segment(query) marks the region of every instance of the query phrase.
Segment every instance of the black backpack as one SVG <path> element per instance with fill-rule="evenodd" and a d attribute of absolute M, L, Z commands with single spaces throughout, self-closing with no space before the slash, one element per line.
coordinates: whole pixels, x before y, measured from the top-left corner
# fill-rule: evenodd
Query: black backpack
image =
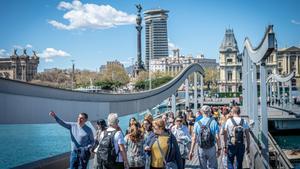
<path fill-rule="evenodd" d="M 211 132 L 210 127 L 211 122 L 213 119 L 214 118 L 210 118 L 208 122 L 207 121 L 206 125 L 202 125 L 202 124 L 199 120 L 198 123 L 201 128 L 200 134 L 201 135 L 197 136 L 201 138 L 198 138 L 198 143 L 200 147 L 206 149 L 210 148 L 214 146 L 214 139 L 215 141 L 214 137 Z"/>
<path fill-rule="evenodd" d="M 243 125 L 244 121 L 245 120 L 241 119 L 240 124 L 237 124 L 233 118 L 230 118 L 232 123 L 234 126 L 232 130 L 230 141 L 231 144 L 234 145 L 239 144 L 243 144 L 244 142 L 244 130 Z"/>
<path fill-rule="evenodd" d="M 97 151 L 97 160 L 99 164 L 101 161 L 105 161 L 113 164 L 115 163 L 118 155 L 116 152 L 116 150 L 114 144 L 114 135 L 115 135 L 117 131 L 115 130 L 113 131 L 106 131 L 104 132 L 104 136 L 102 140 L 100 141 L 98 150 Z"/>

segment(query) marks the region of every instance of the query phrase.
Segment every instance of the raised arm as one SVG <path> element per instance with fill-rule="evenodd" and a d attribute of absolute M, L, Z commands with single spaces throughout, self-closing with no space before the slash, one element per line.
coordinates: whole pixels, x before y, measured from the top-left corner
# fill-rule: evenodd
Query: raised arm
<path fill-rule="evenodd" d="M 64 127 L 68 129 L 71 129 L 71 125 L 65 122 L 58 117 L 57 116 L 55 112 L 52 111 L 48 114 L 51 116 L 55 119 L 57 123 Z"/>

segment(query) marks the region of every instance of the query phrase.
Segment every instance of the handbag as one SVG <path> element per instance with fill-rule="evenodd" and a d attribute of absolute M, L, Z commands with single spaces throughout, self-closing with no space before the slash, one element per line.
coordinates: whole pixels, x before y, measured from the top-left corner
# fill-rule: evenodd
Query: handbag
<path fill-rule="evenodd" d="M 165 157 L 165 155 L 162 150 L 160 146 L 159 140 L 157 139 L 156 138 L 158 146 L 158 147 L 161 154 L 164 160 L 164 167 L 165 165 L 164 169 L 178 169 L 178 167 L 176 163 L 171 161 L 172 162 L 166 162 Z"/>

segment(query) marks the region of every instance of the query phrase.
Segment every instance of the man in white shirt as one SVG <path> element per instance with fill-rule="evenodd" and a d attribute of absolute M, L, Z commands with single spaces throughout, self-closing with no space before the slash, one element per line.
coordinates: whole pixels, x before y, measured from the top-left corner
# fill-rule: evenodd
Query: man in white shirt
<path fill-rule="evenodd" d="M 119 124 L 118 115 L 115 113 L 110 113 L 107 120 L 108 124 L 109 127 L 106 130 L 101 142 L 100 143 L 100 150 L 97 151 L 101 151 L 101 146 L 106 137 L 113 137 L 114 148 L 117 156 L 115 162 L 102 160 L 99 162 L 101 163 L 99 168 L 102 169 L 128 169 L 128 163 L 126 151 L 124 144 L 125 144 L 124 137 L 121 130 L 119 130 L 119 127 L 118 122 Z"/>
<path fill-rule="evenodd" d="M 246 120 L 242 119 L 240 116 L 240 109 L 238 106 L 234 106 L 231 111 L 233 115 L 233 117 L 227 120 L 225 124 L 224 131 L 224 144 L 225 142 L 224 151 L 228 157 L 228 169 L 233 169 L 234 167 L 234 160 L 236 156 L 236 161 L 237 169 L 242 169 L 243 158 L 244 156 L 245 150 L 244 137 L 245 134 L 246 138 L 246 149 L 247 155 L 249 152 L 250 145 L 249 126 Z"/>

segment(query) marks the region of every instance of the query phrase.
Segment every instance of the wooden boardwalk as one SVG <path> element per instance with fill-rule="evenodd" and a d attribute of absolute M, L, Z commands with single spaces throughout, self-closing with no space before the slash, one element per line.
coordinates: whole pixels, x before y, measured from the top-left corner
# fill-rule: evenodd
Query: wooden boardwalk
<path fill-rule="evenodd" d="M 197 153 L 194 153 L 195 155 L 192 160 L 187 160 L 186 162 L 185 169 L 197 169 L 195 168 L 199 169 L 200 168 L 199 163 L 199 161 Z M 250 165 L 248 161 L 248 157 L 245 155 L 247 154 L 245 154 L 243 162 L 243 168 L 246 169 L 250 169 Z M 225 169 L 222 164 L 222 160 L 221 157 L 222 157 L 221 155 L 218 159 L 218 169 Z"/>

